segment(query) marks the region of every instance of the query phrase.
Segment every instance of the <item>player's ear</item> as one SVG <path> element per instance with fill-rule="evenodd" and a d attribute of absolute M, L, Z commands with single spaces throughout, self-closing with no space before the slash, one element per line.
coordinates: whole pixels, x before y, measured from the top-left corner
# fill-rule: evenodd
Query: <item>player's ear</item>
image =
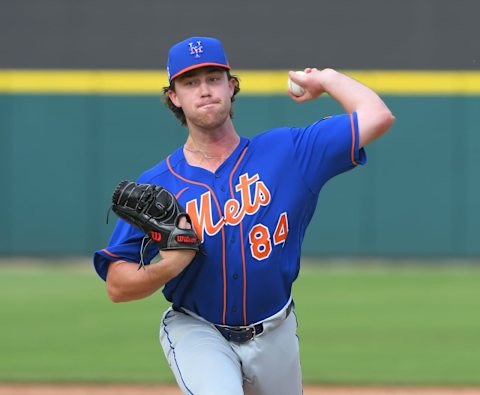
<path fill-rule="evenodd" d="M 235 90 L 235 86 L 236 80 L 234 78 L 230 78 L 229 81 L 230 98 L 232 98 L 234 95 Z"/>
<path fill-rule="evenodd" d="M 168 92 L 168 96 L 172 103 L 177 107 L 181 107 L 181 106 L 175 91 L 171 89 Z"/>

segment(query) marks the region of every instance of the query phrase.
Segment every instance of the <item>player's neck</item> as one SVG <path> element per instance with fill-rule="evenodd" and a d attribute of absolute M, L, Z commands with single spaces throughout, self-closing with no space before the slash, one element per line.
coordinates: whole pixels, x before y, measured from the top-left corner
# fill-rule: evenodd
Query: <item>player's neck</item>
<path fill-rule="evenodd" d="M 227 130 L 219 131 L 215 133 L 211 131 L 206 132 L 199 130 L 189 130 L 189 136 L 184 146 L 184 154 L 187 161 L 190 165 L 203 168 L 213 172 L 227 159 L 236 148 L 240 142 L 240 138 L 233 127 Z"/>

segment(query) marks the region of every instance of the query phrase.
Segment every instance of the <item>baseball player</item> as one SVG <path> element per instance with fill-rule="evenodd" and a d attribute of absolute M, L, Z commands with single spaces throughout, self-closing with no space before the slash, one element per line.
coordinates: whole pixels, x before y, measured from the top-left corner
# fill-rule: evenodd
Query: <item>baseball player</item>
<path fill-rule="evenodd" d="M 304 74 L 289 72 L 290 79 L 303 89 L 300 96 L 287 93 L 297 104 L 312 100 L 325 93 L 341 104 L 346 113 L 321 119 L 308 126 L 274 128 L 249 139 L 236 132 L 232 119 L 232 104 L 239 89 L 239 81 L 233 74 L 221 42 L 211 37 L 192 37 L 176 44 L 169 51 L 167 66 L 170 85 L 164 89 L 166 104 L 189 130 L 185 144 L 138 178 L 137 183 L 159 185 L 172 193 L 188 214 L 188 221 L 183 218 L 179 226 L 187 229 L 192 226 L 201 244 L 199 249 L 161 249 L 154 243 L 142 247 L 143 232 L 125 221 L 119 220 L 107 248 L 94 252 L 95 271 L 106 281 L 109 296 L 115 303 L 147 297 L 163 287 L 163 294 L 172 305 L 162 316 L 160 330 L 160 343 L 177 382 L 184 394 L 207 395 L 301 395 L 302 389 L 297 324 L 291 290 L 300 268 L 301 247 L 306 229 L 313 215 L 321 188 L 331 178 L 366 162 L 364 146 L 387 131 L 395 119 L 377 94 L 358 82 L 332 69 L 305 68 Z M 160 252 L 160 261 L 150 262 Z M 146 265 L 144 270 L 138 270 L 140 262 Z"/>

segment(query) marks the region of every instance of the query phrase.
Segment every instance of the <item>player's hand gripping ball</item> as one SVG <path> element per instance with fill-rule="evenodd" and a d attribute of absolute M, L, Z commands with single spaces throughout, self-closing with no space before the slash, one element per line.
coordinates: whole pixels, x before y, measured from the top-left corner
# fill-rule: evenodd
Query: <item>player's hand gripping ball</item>
<path fill-rule="evenodd" d="M 132 181 L 122 181 L 116 187 L 112 197 L 112 210 L 122 219 L 144 232 L 147 238 L 157 244 L 160 250 L 166 250 L 189 249 L 199 251 L 200 242 L 193 228 L 190 218 L 173 194 L 166 189 L 160 186 L 151 184 L 138 184 Z M 179 227 L 179 222 L 184 217 L 190 225 L 188 229 Z"/>
<path fill-rule="evenodd" d="M 305 89 L 290 79 L 290 76 L 288 79 L 288 90 L 295 96 L 301 96 L 305 93 Z M 305 75 L 306 73 L 302 71 L 297 71 L 295 72 L 299 75 Z"/>

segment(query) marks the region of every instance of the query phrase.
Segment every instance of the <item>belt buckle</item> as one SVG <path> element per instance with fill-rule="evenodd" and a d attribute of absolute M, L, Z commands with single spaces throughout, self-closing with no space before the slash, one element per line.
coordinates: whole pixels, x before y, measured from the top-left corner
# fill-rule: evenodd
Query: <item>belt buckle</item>
<path fill-rule="evenodd" d="M 240 343 L 244 343 L 253 339 L 256 335 L 256 329 L 253 325 L 252 327 L 247 327 L 239 328 L 234 330 L 238 336 L 238 338 Z"/>
<path fill-rule="evenodd" d="M 220 332 L 228 341 L 232 341 L 236 343 L 244 343 L 251 340 L 256 336 L 257 332 L 255 326 L 249 327 L 230 327 L 226 326 L 224 327 L 220 326 L 216 326 Z"/>
<path fill-rule="evenodd" d="M 253 327 L 248 327 L 244 328 L 245 338 L 246 338 L 245 342 L 253 340 L 256 335 L 256 330 L 255 326 L 251 326 Z"/>

